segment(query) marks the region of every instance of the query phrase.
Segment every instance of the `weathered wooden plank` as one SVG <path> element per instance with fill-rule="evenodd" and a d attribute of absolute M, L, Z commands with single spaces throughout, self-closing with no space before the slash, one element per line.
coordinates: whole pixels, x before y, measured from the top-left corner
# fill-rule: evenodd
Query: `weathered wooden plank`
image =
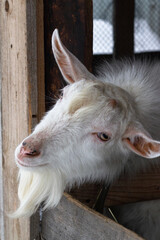
<path fill-rule="evenodd" d="M 145 173 L 140 173 L 135 176 L 131 178 L 126 178 L 122 177 L 114 183 L 111 185 L 110 190 L 107 197 L 105 202 L 105 206 L 111 206 L 123 204 L 128 203 L 143 201 L 149 200 L 160 199 L 160 168 L 155 167 L 149 170 Z M 102 186 L 102 184 L 85 184 L 78 188 L 73 188 L 70 193 L 71 195 L 83 203 L 90 207 L 93 207 L 100 190 Z"/>
<path fill-rule="evenodd" d="M 0 239 L 4 239 L 4 215 L 2 214 L 3 210 L 3 204 L 4 206 L 3 197 L 3 188 L 2 171 L 2 136 L 1 119 L 1 109 L 0 111 Z M 1 50 L 0 52 L 0 107 L 1 105 L 1 80 L 2 82 L 1 73 L 1 64 L 2 66 L 1 60 L 2 62 L 1 55 Z M 1 33 L 0 36 L 0 46 L 2 46 L 2 42 Z M 0 10 L 2 7 L 2 3 L 0 0 Z M 0 24 L 0 30 L 1 28 L 1 22 Z"/>
<path fill-rule="evenodd" d="M 121 178 L 120 180 L 113 184 L 111 188 L 107 198 L 106 205 L 110 206 L 115 205 L 127 203 L 137 202 L 142 201 L 160 199 L 160 168 L 156 167 L 149 170 L 145 173 L 141 173 L 137 174 L 134 178 L 127 179 L 125 178 Z"/>
<path fill-rule="evenodd" d="M 45 0 L 44 3 L 44 16 L 45 38 L 45 67 L 46 95 L 46 105 L 48 110 L 53 104 L 53 99 L 49 98 L 55 96 L 58 94 L 60 88 L 65 85 L 65 83 L 59 70 L 55 62 L 52 51 L 51 44 L 51 36 L 54 29 L 58 27 L 60 35 L 62 41 L 68 49 L 80 59 L 86 66 L 90 71 L 92 64 L 92 5 L 92 0 L 79 0 L 75 1 L 69 0 L 67 1 L 63 0 L 59 1 L 53 0 Z"/>
<path fill-rule="evenodd" d="M 3 141 L 2 145 L 3 157 L 2 165 L 3 177 L 3 200 L 4 202 L 2 211 L 4 230 L 3 239 L 9 240 L 14 239 L 29 239 L 29 220 L 18 220 L 9 219 L 6 215 L 6 213 L 14 210 L 18 206 L 17 193 L 17 168 L 14 162 L 14 150 L 16 146 L 28 133 L 30 128 L 29 122 L 31 122 L 31 116 L 29 113 L 29 107 L 28 96 L 31 94 L 28 90 L 27 53 L 26 47 L 27 43 L 26 35 L 27 37 L 26 20 L 26 3 L 24 0 L 20 5 L 18 0 L 16 1 L 2 1 L 1 6 L 0 20 L 1 24 L 1 58 L 2 94 L 2 133 Z"/>
<path fill-rule="evenodd" d="M 72 239 L 81 240 L 91 240 L 96 239 L 103 240 L 107 239 L 112 240 L 138 240 L 142 239 L 141 237 L 118 224 L 108 218 L 107 218 L 88 208 L 72 198 L 67 194 L 65 194 L 62 199 L 60 203 L 56 208 L 51 211 L 44 212 L 44 216 L 42 229 L 43 235 L 45 239 L 64 240 Z"/>
<path fill-rule="evenodd" d="M 114 0 L 114 12 L 113 16 L 114 32 L 114 57 L 117 58 L 127 57 L 131 57 L 133 56 L 134 48 L 134 0 Z"/>
<path fill-rule="evenodd" d="M 40 1 L 37 0 L 9 1 L 2 0 L 0 6 L 0 21 L 1 43 L 1 55 L 0 53 L 1 62 L 2 94 L 2 133 L 3 141 L 2 145 L 3 157 L 1 166 L 2 168 L 3 185 L 1 189 L 3 204 L 1 204 L 1 223 L 2 228 L 1 240 L 8 240 L 13 239 L 17 240 L 21 239 L 26 240 L 30 239 L 30 223 L 29 219 L 11 219 L 5 214 L 8 212 L 12 212 L 18 207 L 17 190 L 17 174 L 18 170 L 14 161 L 14 151 L 17 145 L 25 137 L 30 133 L 33 126 L 37 121 L 33 119 L 33 114 L 37 119 L 39 108 L 37 102 L 38 97 L 37 84 L 38 67 L 37 58 L 37 32 L 36 28 L 38 23 L 36 17 L 37 5 Z"/>
<path fill-rule="evenodd" d="M 37 0 L 36 9 L 36 16 L 37 24 L 36 22 L 37 32 L 37 40 L 36 38 L 37 46 L 37 79 L 38 103 L 37 118 L 38 122 L 39 122 L 44 114 L 45 108 L 45 72 L 44 53 L 44 11 L 43 0 Z"/>
<path fill-rule="evenodd" d="M 0 239 L 4 239 L 4 217 L 2 213 L 3 209 L 4 202 L 3 201 L 3 188 L 2 171 L 2 136 L 1 119 L 1 109 L 0 112 Z M 0 75 L 0 107 L 1 105 L 1 73 Z M 0 58 L 0 74 L 1 72 L 1 56 Z M 0 36 L 0 47 L 2 42 L 1 39 L 1 34 Z M 1 10 L 1 6 L 2 2 L 0 2 L 0 8 Z"/>

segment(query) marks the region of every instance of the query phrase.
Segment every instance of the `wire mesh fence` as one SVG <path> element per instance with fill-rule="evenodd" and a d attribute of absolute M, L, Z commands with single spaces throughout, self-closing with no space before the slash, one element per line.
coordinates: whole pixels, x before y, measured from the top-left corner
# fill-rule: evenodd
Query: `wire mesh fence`
<path fill-rule="evenodd" d="M 106 53 L 111 54 L 113 53 L 113 8 L 113 1 L 111 0 L 93 0 L 93 53 L 96 54 L 102 54 Z"/>
<path fill-rule="evenodd" d="M 134 30 L 134 52 L 136 53 L 141 52 L 160 51 L 160 0 L 135 0 L 135 7 Z M 114 41 L 113 38 L 113 0 L 93 0 L 93 54 L 112 54 L 113 52 Z"/>

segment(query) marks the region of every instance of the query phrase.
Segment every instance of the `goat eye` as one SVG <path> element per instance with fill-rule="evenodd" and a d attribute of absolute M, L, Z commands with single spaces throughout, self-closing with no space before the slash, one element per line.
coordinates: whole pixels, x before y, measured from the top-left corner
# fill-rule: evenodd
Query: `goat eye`
<path fill-rule="evenodd" d="M 104 141 L 106 141 L 110 140 L 110 138 L 106 133 L 100 132 L 98 134 L 97 132 L 97 136 L 100 140 Z"/>

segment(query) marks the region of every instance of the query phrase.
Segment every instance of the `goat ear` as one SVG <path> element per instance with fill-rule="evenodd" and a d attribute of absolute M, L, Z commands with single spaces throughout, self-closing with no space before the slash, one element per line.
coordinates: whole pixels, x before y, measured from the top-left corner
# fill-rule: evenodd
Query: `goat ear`
<path fill-rule="evenodd" d="M 125 144 L 130 150 L 139 155 L 146 158 L 155 158 L 159 156 L 160 156 L 160 142 L 158 141 L 153 140 L 147 132 L 142 128 L 143 129 L 137 129 L 136 127 L 132 127 L 127 130 L 122 139 Z"/>
<path fill-rule="evenodd" d="M 57 29 L 55 29 L 52 35 L 52 48 L 54 56 L 61 72 L 65 80 L 69 83 L 73 83 L 82 79 L 91 79 L 95 78 L 77 58 L 64 46 L 60 39 L 59 34 Z"/>

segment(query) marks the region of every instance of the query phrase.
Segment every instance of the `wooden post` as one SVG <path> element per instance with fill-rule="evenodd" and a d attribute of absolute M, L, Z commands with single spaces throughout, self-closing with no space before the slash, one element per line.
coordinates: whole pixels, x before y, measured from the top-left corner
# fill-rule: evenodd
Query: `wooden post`
<path fill-rule="evenodd" d="M 134 49 L 134 0 L 114 0 L 114 15 L 113 19 L 114 29 L 114 57 L 116 58 L 129 57 L 133 57 Z"/>
<path fill-rule="evenodd" d="M 61 74 L 54 59 L 51 46 L 51 36 L 55 28 L 58 28 L 60 35 L 62 41 L 65 45 L 72 53 L 78 57 L 81 62 L 83 62 L 88 69 L 91 70 L 92 62 L 92 4 L 92 0 L 75 0 L 77 1 L 69 0 L 68 1 L 64 0 L 59 1 L 53 0 L 44 0 L 44 16 L 45 38 L 45 66 L 46 96 L 46 106 L 48 110 L 53 104 L 53 98 L 58 92 L 65 84 Z"/>
<path fill-rule="evenodd" d="M 18 170 L 14 161 L 14 151 L 17 145 L 30 133 L 32 128 L 44 110 L 44 105 L 43 101 L 44 97 L 44 92 L 40 101 L 38 92 L 39 88 L 44 89 L 43 66 L 43 54 L 37 51 L 37 43 L 43 45 L 43 34 L 40 33 L 37 27 L 43 21 L 43 15 L 39 14 L 42 12 L 42 0 L 25 0 L 21 1 L 17 0 L 13 1 L 2 0 L 0 3 L 0 15 L 1 51 L 0 56 L 2 91 L 2 152 L 3 156 L 1 166 L 0 164 L 1 177 L 4 177 L 0 187 L 1 201 L 0 223 L 1 225 L 1 240 L 26 240 L 30 239 L 30 219 L 10 219 L 7 215 L 8 212 L 13 212 L 18 207 L 17 188 L 17 176 Z M 38 66 L 42 65 L 39 73 Z M 37 86 L 37 81 L 40 85 L 40 87 Z M 43 32 L 43 27 L 41 31 Z"/>

